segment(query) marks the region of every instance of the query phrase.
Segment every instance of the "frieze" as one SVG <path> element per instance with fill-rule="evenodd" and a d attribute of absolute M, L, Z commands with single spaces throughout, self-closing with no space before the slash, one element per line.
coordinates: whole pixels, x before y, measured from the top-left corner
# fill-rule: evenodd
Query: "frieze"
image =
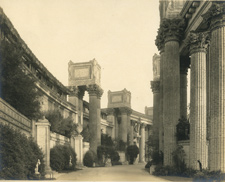
<path fill-rule="evenodd" d="M 222 26 L 225 26 L 225 2 L 219 1 L 215 2 L 212 2 L 212 6 L 209 8 L 208 12 L 203 15 L 202 16 L 204 20 L 205 21 L 209 23 L 210 25 L 210 29 L 212 30 L 218 28 Z"/>
<path fill-rule="evenodd" d="M 196 52 L 202 51 L 206 52 L 207 49 L 210 41 L 209 34 L 209 32 L 201 32 L 197 33 L 193 32 L 190 32 L 190 34 L 186 42 L 187 47 L 189 48 L 190 54 L 190 55 Z"/>
<path fill-rule="evenodd" d="M 151 88 L 153 93 L 155 93 L 159 92 L 160 88 L 160 81 L 151 81 Z"/>
<path fill-rule="evenodd" d="M 91 84 L 93 85 L 89 85 L 87 86 L 87 90 L 90 96 L 91 95 L 97 95 L 98 99 L 99 98 L 101 97 L 103 93 L 103 89 L 99 88 L 101 87 L 95 84 Z"/>

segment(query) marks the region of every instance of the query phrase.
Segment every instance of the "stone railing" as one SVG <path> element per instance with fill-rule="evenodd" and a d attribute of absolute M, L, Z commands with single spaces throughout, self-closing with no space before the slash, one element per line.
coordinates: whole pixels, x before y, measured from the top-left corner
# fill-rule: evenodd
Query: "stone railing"
<path fill-rule="evenodd" d="M 0 99 L 0 123 L 7 124 L 8 124 L 15 129 L 17 129 L 27 136 L 31 136 L 32 134 L 32 121 L 30 120 L 20 113 L 1 98 Z"/>
<path fill-rule="evenodd" d="M 70 139 L 62 135 L 52 132 L 50 132 L 50 148 L 52 148 L 56 145 L 58 144 L 62 145 L 67 144 L 69 145 L 70 143 Z"/>

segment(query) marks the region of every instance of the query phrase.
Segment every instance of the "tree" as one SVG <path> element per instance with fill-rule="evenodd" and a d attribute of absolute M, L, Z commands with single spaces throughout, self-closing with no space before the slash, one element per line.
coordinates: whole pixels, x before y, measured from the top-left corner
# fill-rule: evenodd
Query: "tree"
<path fill-rule="evenodd" d="M 129 157 L 129 164 L 133 164 L 135 159 L 136 159 L 138 154 L 139 154 L 139 148 L 135 145 L 131 145 L 127 147 L 127 154 Z"/>
<path fill-rule="evenodd" d="M 37 90 L 35 83 L 35 79 L 32 75 L 25 72 L 24 67 L 22 60 L 23 50 L 20 46 L 10 43 L 3 39 L 0 46 L 0 79 L 0 97 L 2 98 L 12 106 L 24 115 L 30 119 L 36 119 L 39 117 L 40 105 L 39 100 L 40 94 Z"/>

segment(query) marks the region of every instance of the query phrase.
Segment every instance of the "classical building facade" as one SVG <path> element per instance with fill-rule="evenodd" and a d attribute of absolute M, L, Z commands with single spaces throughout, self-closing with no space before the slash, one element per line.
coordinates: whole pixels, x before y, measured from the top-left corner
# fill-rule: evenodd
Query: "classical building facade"
<path fill-rule="evenodd" d="M 153 123 L 158 123 L 159 133 L 158 137 L 159 141 L 159 147 L 164 153 L 164 165 L 173 165 L 172 154 L 177 145 L 176 127 L 180 118 L 187 118 L 187 70 L 190 69 L 190 114 L 189 118 L 190 124 L 190 141 L 189 160 L 187 163 L 194 169 L 199 169 L 198 160 L 202 163 L 202 168 L 209 168 L 211 171 L 218 170 L 225 172 L 225 145 L 224 141 L 225 129 L 224 125 L 225 121 L 225 107 L 224 102 L 225 90 L 225 69 L 224 65 L 225 59 L 225 48 L 224 50 L 225 41 L 224 37 L 225 23 L 225 2 L 221 1 L 192 1 L 160 0 L 160 25 L 156 41 L 156 45 L 161 55 L 154 57 L 154 61 L 158 59 L 160 67 L 160 78 L 155 76 L 152 85 L 154 96 L 154 110 Z"/>
<path fill-rule="evenodd" d="M 109 97 L 115 93 L 120 97 L 127 100 L 118 101 L 118 98 L 114 98 L 114 104 L 118 102 L 125 104 L 123 105 L 113 105 L 109 101 L 109 108 L 105 109 L 101 109 L 101 97 L 103 93 L 103 89 L 101 87 L 101 68 L 95 59 L 88 62 L 80 63 L 73 63 L 71 60 L 68 64 L 68 80 L 69 85 L 65 86 L 56 79 L 35 56 L 26 44 L 21 38 L 19 34 L 1 8 L 0 11 L 0 41 L 6 41 L 11 42 L 12 46 L 16 44 L 21 46 L 22 52 L 23 68 L 25 72 L 30 73 L 34 77 L 36 81 L 35 83 L 37 88 L 42 94 L 40 98 L 41 112 L 45 113 L 49 111 L 56 110 L 61 113 L 64 118 L 72 117 L 74 123 L 78 124 L 77 134 L 71 138 L 62 139 L 61 144 L 68 143 L 72 146 L 77 154 L 77 162 L 81 164 L 84 154 L 89 148 L 97 153 L 97 148 L 101 143 L 101 132 L 108 134 L 114 139 L 119 139 L 130 144 L 136 143 L 140 148 L 140 162 L 145 161 L 145 143 L 150 135 L 151 117 L 151 108 L 146 108 L 147 115 L 131 110 L 131 93 L 125 90 L 120 92 L 112 92 Z M 41 147 L 45 149 L 44 153 L 47 157 L 46 161 L 49 167 L 50 150 L 55 144 L 60 143 L 60 138 L 65 138 L 54 133 L 50 133 L 50 125 L 47 120 L 43 118 L 40 122 L 33 121 L 33 123 L 16 111 L 2 99 L 0 99 L 1 103 L 0 114 L 1 112 L 0 121 L 2 123 L 9 123 L 18 128 L 23 127 L 24 133 L 28 136 L 34 136 L 38 142 L 40 138 Z M 83 132 L 87 125 L 89 126 L 90 139 L 88 142 L 90 145 L 83 141 Z M 83 97 L 86 90 L 89 95 L 89 102 L 84 101 Z M 34 134 L 34 128 L 37 128 L 36 134 Z M 54 143 L 49 143 L 51 139 Z M 42 135 L 45 131 L 44 138 Z M 6 115 L 11 116 L 6 118 Z M 44 132 L 42 131 L 44 125 Z"/>

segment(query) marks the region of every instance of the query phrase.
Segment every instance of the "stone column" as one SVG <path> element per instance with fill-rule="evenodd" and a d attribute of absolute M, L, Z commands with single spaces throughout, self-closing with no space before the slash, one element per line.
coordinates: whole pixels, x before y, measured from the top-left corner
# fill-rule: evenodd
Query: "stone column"
<path fill-rule="evenodd" d="M 101 120 L 100 102 L 100 98 L 103 92 L 103 90 L 97 85 L 88 85 L 87 88 L 87 90 L 89 94 L 89 124 L 90 140 L 90 150 L 91 150 L 97 154 L 97 148 L 101 143 L 101 130 L 100 126 Z"/>
<path fill-rule="evenodd" d="M 119 108 L 119 109 L 121 113 L 121 121 L 120 128 L 121 138 L 120 138 L 122 141 L 127 143 L 128 126 L 128 115 L 131 111 L 131 109 L 127 107 L 123 107 Z"/>
<path fill-rule="evenodd" d="M 129 145 L 133 145 L 134 144 L 133 139 L 134 141 L 134 121 L 130 120 L 130 131 L 129 129 L 130 134 L 130 138 Z"/>
<path fill-rule="evenodd" d="M 159 111 L 159 151 L 165 152 L 164 151 L 164 144 L 163 140 L 164 142 L 163 136 L 164 138 L 163 122 L 163 69 L 164 63 L 163 65 L 164 61 L 164 48 L 161 48 L 160 55 L 160 86 L 159 90 L 161 92 L 158 94 L 160 94 L 159 98 L 160 96 Z"/>
<path fill-rule="evenodd" d="M 128 130 L 129 139 L 128 143 L 129 145 L 133 145 L 133 131 L 131 127 L 131 122 L 130 117 L 132 110 L 129 110 L 128 114 L 127 115 Z"/>
<path fill-rule="evenodd" d="M 70 103 L 77 107 L 77 112 L 76 123 L 78 123 L 82 125 L 83 125 L 83 97 L 85 92 L 84 88 L 75 86 L 69 86 L 70 92 L 69 99 L 68 99 Z"/>
<path fill-rule="evenodd" d="M 158 38 L 163 38 L 162 42 L 166 43 L 165 44 L 165 54 L 163 62 L 163 108 L 164 142 L 164 165 L 173 165 L 172 153 L 176 148 L 177 141 L 175 136 L 176 130 L 176 126 L 180 117 L 180 65 L 179 44 L 180 40 L 184 31 L 184 27 L 185 25 L 183 19 L 164 19 L 161 24 Z"/>
<path fill-rule="evenodd" d="M 187 119 L 187 79 L 188 65 L 187 61 L 188 60 L 182 59 L 180 63 L 180 118 L 182 118 L 183 117 Z"/>
<path fill-rule="evenodd" d="M 159 116 L 160 110 L 160 95 L 159 91 L 160 87 L 160 82 L 158 81 L 151 81 L 151 86 L 154 97 L 152 98 L 154 99 L 153 102 L 153 134 L 154 140 L 157 142 L 154 142 L 158 145 L 153 147 L 156 147 L 156 149 L 159 149 L 159 126 L 160 114 Z"/>
<path fill-rule="evenodd" d="M 48 120 L 44 117 L 43 119 L 39 119 L 38 122 L 35 123 L 36 127 L 36 139 L 37 143 L 41 149 L 44 155 L 45 169 L 45 170 L 47 174 L 51 172 L 50 163 L 50 127 L 51 125 Z"/>
<path fill-rule="evenodd" d="M 141 138 L 139 148 L 139 162 L 145 162 L 145 130 L 146 124 L 143 124 L 142 122 L 141 127 Z"/>
<path fill-rule="evenodd" d="M 114 141 L 116 135 L 115 130 L 116 132 L 115 128 L 116 126 L 115 117 L 114 112 L 115 114 L 115 109 L 111 108 L 107 108 L 107 120 L 108 122 L 113 124 L 112 132 L 112 136 L 111 136 Z"/>
<path fill-rule="evenodd" d="M 208 156 L 207 140 L 206 139 L 207 135 L 206 122 L 206 59 L 207 43 L 208 45 L 207 39 L 208 35 L 205 33 L 190 33 L 190 45 L 191 67 L 191 78 L 190 113 L 190 153 L 191 151 L 190 160 L 190 166 L 194 169 L 199 169 L 198 159 L 202 164 L 202 168 L 207 168 L 208 164 L 207 160 Z"/>
<path fill-rule="evenodd" d="M 225 2 L 213 2 L 211 7 L 207 13 L 203 17 L 210 22 L 210 31 L 211 35 L 210 48 L 210 71 L 209 75 L 210 79 L 210 114 L 209 123 L 210 127 L 209 146 L 209 169 L 212 171 L 221 170 L 224 174 L 225 170 L 225 136 L 225 99 L 224 101 L 225 95 Z"/>

